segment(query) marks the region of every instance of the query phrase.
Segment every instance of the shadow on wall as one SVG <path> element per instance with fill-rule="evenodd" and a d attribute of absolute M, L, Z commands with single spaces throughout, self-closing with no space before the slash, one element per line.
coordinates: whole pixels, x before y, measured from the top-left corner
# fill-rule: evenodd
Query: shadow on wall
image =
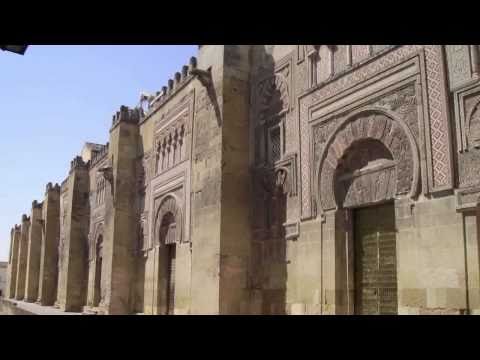
<path fill-rule="evenodd" d="M 283 226 L 287 218 L 287 207 L 288 195 L 285 190 L 285 183 L 277 178 L 276 165 L 283 158 L 283 131 L 279 131 L 285 117 L 282 95 L 275 77 L 275 65 L 274 60 L 265 45 L 254 46 L 253 64 L 259 64 L 253 71 L 252 93 L 251 98 L 253 137 L 254 146 L 253 173 L 253 198 L 252 218 L 253 236 L 252 257 L 253 279 L 252 288 L 253 292 L 260 292 L 261 307 L 255 310 L 266 315 L 278 315 L 285 314 L 287 305 L 286 300 L 287 267 L 285 231 Z"/>

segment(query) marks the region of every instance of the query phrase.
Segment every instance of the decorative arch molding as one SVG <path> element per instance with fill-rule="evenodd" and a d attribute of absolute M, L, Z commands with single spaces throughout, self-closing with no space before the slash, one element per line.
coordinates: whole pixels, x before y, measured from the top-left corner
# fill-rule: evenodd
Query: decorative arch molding
<path fill-rule="evenodd" d="M 390 111 L 376 107 L 366 107 L 352 113 L 337 126 L 326 142 L 321 155 L 315 178 L 318 185 L 317 193 L 317 208 L 322 212 L 340 207 L 344 204 L 337 204 L 335 197 L 335 182 L 336 170 L 341 163 L 343 157 L 354 144 L 364 140 L 372 140 L 380 142 L 390 152 L 395 164 L 395 197 L 405 197 L 413 198 L 418 194 L 419 188 L 420 164 L 418 149 L 414 138 L 406 124 L 401 121 Z"/>
<path fill-rule="evenodd" d="M 173 194 L 167 194 L 160 200 L 158 208 L 156 211 L 154 226 L 154 231 L 153 246 L 164 246 L 165 244 L 160 244 L 160 230 L 164 216 L 171 212 L 174 218 L 177 225 L 175 236 L 175 242 L 178 243 L 182 242 L 183 228 L 183 217 L 181 209 L 178 204 L 180 203 L 178 198 Z"/>
<path fill-rule="evenodd" d="M 467 117 L 467 131 L 468 147 L 480 148 L 480 97 L 472 107 Z"/>

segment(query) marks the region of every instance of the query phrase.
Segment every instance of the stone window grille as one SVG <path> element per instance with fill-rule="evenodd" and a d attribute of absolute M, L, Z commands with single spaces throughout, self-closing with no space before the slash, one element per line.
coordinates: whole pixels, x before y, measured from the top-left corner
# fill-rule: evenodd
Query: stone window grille
<path fill-rule="evenodd" d="M 280 161 L 284 153 L 284 120 L 282 117 L 277 123 L 277 124 L 272 126 L 268 128 L 267 134 L 267 138 L 268 152 L 267 150 L 268 157 L 268 161 L 270 165 L 274 165 L 276 162 Z"/>
<path fill-rule="evenodd" d="M 277 126 L 270 130 L 270 155 L 271 153 L 270 159 L 272 164 L 280 160 L 281 156 L 281 143 L 280 128 L 281 127 Z"/>

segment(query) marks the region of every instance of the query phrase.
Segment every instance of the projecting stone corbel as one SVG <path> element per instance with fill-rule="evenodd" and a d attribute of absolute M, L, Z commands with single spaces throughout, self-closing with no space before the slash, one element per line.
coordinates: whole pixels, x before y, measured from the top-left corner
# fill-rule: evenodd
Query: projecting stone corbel
<path fill-rule="evenodd" d="M 197 77 L 201 84 L 208 90 L 212 87 L 213 84 L 211 70 L 203 70 L 195 68 L 191 70 L 190 69 L 190 74 Z"/>
<path fill-rule="evenodd" d="M 190 71 L 190 75 L 197 77 L 201 84 L 206 88 L 208 96 L 213 106 L 217 120 L 218 125 L 221 126 L 222 124 L 222 118 L 220 109 L 217 98 L 216 92 L 213 83 L 212 75 L 210 67 L 208 70 L 203 70 L 196 68 L 196 62 Z"/>

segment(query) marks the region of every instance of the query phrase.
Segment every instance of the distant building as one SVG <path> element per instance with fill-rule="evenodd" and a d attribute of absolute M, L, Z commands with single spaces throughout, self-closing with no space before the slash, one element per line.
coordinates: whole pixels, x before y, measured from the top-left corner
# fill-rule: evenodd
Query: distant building
<path fill-rule="evenodd" d="M 7 278 L 7 269 L 8 263 L 6 262 L 0 262 L 0 297 L 5 297 Z"/>

